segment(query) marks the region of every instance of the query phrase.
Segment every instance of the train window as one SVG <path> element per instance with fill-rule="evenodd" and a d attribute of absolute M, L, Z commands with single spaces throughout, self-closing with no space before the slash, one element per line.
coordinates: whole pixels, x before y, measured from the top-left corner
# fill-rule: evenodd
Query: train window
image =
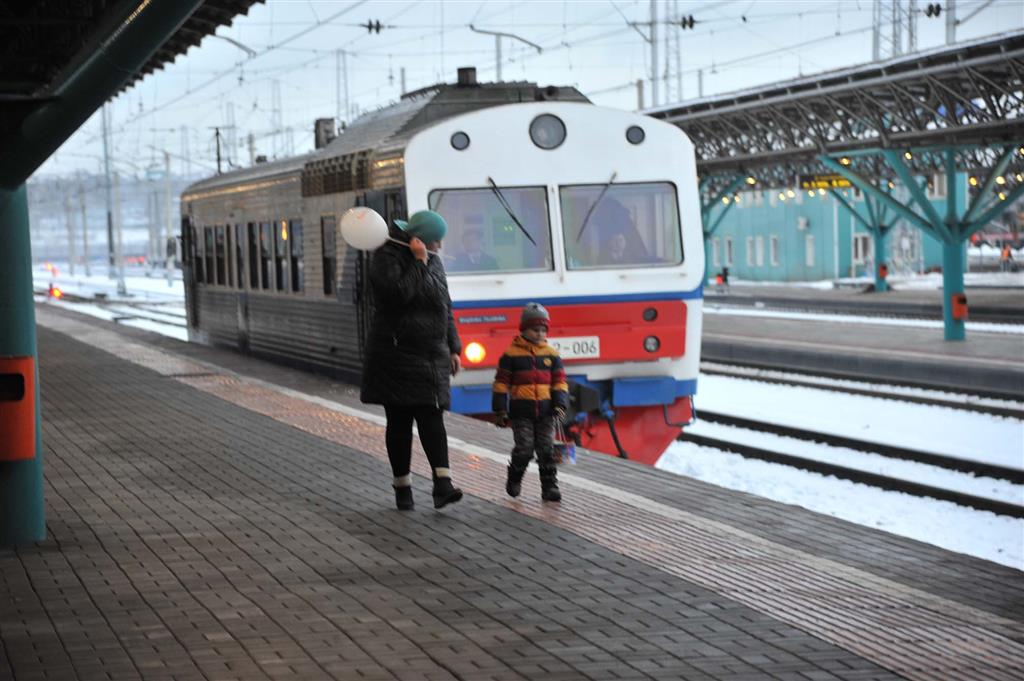
<path fill-rule="evenodd" d="M 288 221 L 282 220 L 276 223 L 274 233 L 274 267 L 276 287 L 277 291 L 285 291 L 287 279 L 287 251 L 289 234 L 288 233 Z"/>
<path fill-rule="evenodd" d="M 675 185 L 667 182 L 656 183 L 604 184 L 565 186 L 559 188 L 568 269 L 649 266 L 670 266 L 680 264 L 683 260 L 678 204 Z"/>
<path fill-rule="evenodd" d="M 271 265 L 273 242 L 273 225 L 270 223 L 260 223 L 260 276 L 261 288 L 265 290 L 271 288 Z"/>
<path fill-rule="evenodd" d="M 502 271 L 507 272 L 541 270 L 552 270 L 553 263 L 546 191 L 543 187 L 501 187 L 497 188 L 457 189 L 434 190 L 428 195 L 429 208 L 442 214 L 450 227 L 442 251 L 445 266 L 450 275 Z"/>
<path fill-rule="evenodd" d="M 225 225 L 225 239 L 224 243 L 225 249 L 225 253 L 224 257 L 225 263 L 225 275 L 226 279 L 225 284 L 229 287 L 234 286 L 234 279 L 233 250 L 232 246 L 233 242 L 233 233 L 231 225 Z"/>
<path fill-rule="evenodd" d="M 202 228 L 196 226 L 193 229 L 192 250 L 193 248 L 192 259 L 194 270 L 194 281 L 197 283 L 205 283 L 204 249 L 203 232 Z"/>
<path fill-rule="evenodd" d="M 226 277 L 226 261 L 225 234 L 226 226 L 217 226 L 214 228 L 216 243 L 215 261 L 216 265 L 216 284 L 221 285 L 228 283 Z"/>
<path fill-rule="evenodd" d="M 244 289 L 245 285 L 244 276 L 245 254 L 245 226 L 241 224 L 235 224 L 234 229 L 235 273 L 235 286 L 239 289 Z"/>
<path fill-rule="evenodd" d="M 336 276 L 336 218 L 332 216 L 323 216 L 321 220 L 321 233 L 323 280 L 323 291 L 325 295 L 334 296 Z"/>
<path fill-rule="evenodd" d="M 247 227 L 248 237 L 248 255 L 249 277 L 249 285 L 251 290 L 257 290 L 259 287 L 259 243 L 257 231 L 257 225 L 254 223 L 248 223 Z"/>
<path fill-rule="evenodd" d="M 214 231 L 214 227 L 204 227 L 204 233 L 205 237 L 206 283 L 215 285 L 216 281 L 214 260 L 215 262 L 215 252 Z"/>
<path fill-rule="evenodd" d="M 290 258 L 289 269 L 291 276 L 291 290 L 294 292 L 302 292 L 304 285 L 303 242 L 303 225 L 301 220 L 291 220 L 289 230 Z"/>

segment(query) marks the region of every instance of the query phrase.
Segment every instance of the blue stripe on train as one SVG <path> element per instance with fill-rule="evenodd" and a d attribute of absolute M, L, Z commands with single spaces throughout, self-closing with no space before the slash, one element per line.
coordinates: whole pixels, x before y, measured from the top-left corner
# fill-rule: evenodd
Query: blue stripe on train
<path fill-rule="evenodd" d="M 703 285 L 689 291 L 637 293 L 582 296 L 572 296 L 533 298 L 528 299 L 510 298 L 504 299 L 464 301 L 453 302 L 453 309 L 469 309 L 493 307 L 517 307 L 522 306 L 529 302 L 536 302 L 546 306 L 573 304 L 676 300 L 695 300 L 703 298 Z"/>
<path fill-rule="evenodd" d="M 589 381 L 583 376 L 568 375 L 569 380 L 594 388 L 601 394 L 602 400 L 610 398 L 612 406 L 653 406 L 672 403 L 680 397 L 693 395 L 696 391 L 697 379 L 677 380 L 671 377 L 627 377 L 597 381 Z M 453 386 L 451 390 L 451 411 L 466 414 L 491 413 L 491 384 L 480 384 L 467 386 Z"/>

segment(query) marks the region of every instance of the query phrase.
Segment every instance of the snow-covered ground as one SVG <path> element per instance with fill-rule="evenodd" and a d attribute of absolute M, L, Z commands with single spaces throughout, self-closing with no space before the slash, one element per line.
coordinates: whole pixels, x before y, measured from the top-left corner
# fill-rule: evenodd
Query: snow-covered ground
<path fill-rule="evenodd" d="M 874 277 L 862 277 L 791 282 L 773 281 L 759 281 L 729 278 L 730 286 L 743 287 L 783 287 L 827 290 L 831 290 L 838 286 L 874 284 Z M 967 272 L 964 276 L 965 287 L 983 287 L 1024 288 L 1024 271 L 1013 273 L 1005 272 Z M 942 288 L 942 274 L 933 272 L 925 274 L 904 275 L 892 274 L 887 277 L 887 281 L 897 290 L 938 290 Z M 714 278 L 710 278 L 707 283 L 709 288 L 715 288 Z"/>
<path fill-rule="evenodd" d="M 1024 520 L 958 506 L 953 503 L 917 497 L 756 460 L 677 441 L 660 458 L 657 467 L 725 487 L 762 496 L 1024 570 Z M 1004 466 L 1024 470 L 1024 422 L 1015 419 L 889 399 L 845 394 L 810 388 L 781 386 L 749 379 L 704 375 L 698 381 L 697 412 L 701 409 Z M 1024 486 L 987 478 L 980 478 L 923 464 L 888 459 L 884 457 L 697 421 L 690 429 L 694 433 L 820 460 L 1012 503 L 1024 504 Z"/>
<path fill-rule="evenodd" d="M 1024 570 L 1024 521 L 939 501 L 880 489 L 684 443 L 676 442 L 660 458 L 657 467 L 726 487 L 762 496 Z M 706 375 L 700 377 L 697 410 L 706 409 L 933 452 L 1024 468 L 1024 424 L 1017 420 L 880 398 L 860 397 L 820 390 L 780 386 L 752 380 Z M 185 340 L 183 290 L 179 272 L 169 286 L 161 270 L 146 278 L 143 268 L 129 270 L 125 279 L 128 297 L 118 297 L 116 282 L 95 266 L 91 278 L 78 271 L 72 278 L 59 263 L 56 277 L 42 266 L 34 270 L 36 290 L 45 290 L 51 280 L 67 293 L 88 298 L 104 293 L 110 303 L 48 302 L 89 314 Z M 907 476 L 924 483 L 988 497 L 1024 503 L 1020 486 L 905 462 L 894 462 L 858 452 L 832 449 L 827 455 L 846 457 L 868 470 Z M 816 445 L 758 433 L 755 446 L 825 457 Z M 140 302 L 156 320 L 130 319 Z M 1024 275 L 987 275 L 1003 282 L 1015 276 L 1024 287 Z M 694 431 L 712 435 L 711 424 L 698 424 Z"/>

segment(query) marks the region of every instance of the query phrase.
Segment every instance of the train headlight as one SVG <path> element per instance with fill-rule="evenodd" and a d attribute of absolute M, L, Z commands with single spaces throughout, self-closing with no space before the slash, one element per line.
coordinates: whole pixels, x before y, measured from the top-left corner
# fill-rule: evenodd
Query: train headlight
<path fill-rule="evenodd" d="M 648 352 L 653 353 L 657 351 L 660 347 L 660 340 L 655 336 L 649 336 L 644 339 L 643 345 L 644 349 Z"/>
<path fill-rule="evenodd" d="M 484 347 L 481 343 L 475 341 L 468 344 L 465 349 L 465 354 L 467 361 L 473 364 L 477 364 L 483 361 L 486 356 L 486 351 Z"/>
<path fill-rule="evenodd" d="M 455 149 L 461 151 L 467 149 L 470 143 L 469 135 L 460 131 L 453 134 L 450 139 L 451 146 Z"/>
<path fill-rule="evenodd" d="M 644 320 L 649 322 L 657 319 L 658 313 L 656 308 L 650 307 L 644 310 L 642 314 Z"/>
<path fill-rule="evenodd" d="M 542 114 L 533 119 L 529 128 L 530 138 L 536 146 L 546 150 L 552 150 L 560 146 L 566 138 L 566 128 L 563 122 L 558 117 L 551 114 Z"/>
<path fill-rule="evenodd" d="M 632 144 L 637 145 L 643 142 L 645 138 L 645 131 L 640 127 L 635 125 L 629 127 L 626 132 L 626 139 Z"/>

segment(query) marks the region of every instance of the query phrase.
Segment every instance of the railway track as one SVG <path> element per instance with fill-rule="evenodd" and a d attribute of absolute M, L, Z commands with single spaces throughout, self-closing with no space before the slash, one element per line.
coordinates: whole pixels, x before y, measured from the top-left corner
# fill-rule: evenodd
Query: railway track
<path fill-rule="evenodd" d="M 845 466 L 741 443 L 685 432 L 677 439 L 698 445 L 736 453 L 745 457 L 788 466 L 884 489 L 948 501 L 961 505 L 1017 518 L 1024 518 L 1024 505 L 992 499 Z M 971 475 L 995 478 L 1024 485 L 1024 471 L 1011 468 L 861 440 L 711 412 L 700 412 L 701 420 L 756 432 L 769 433 L 799 440 L 815 442 L 838 448 L 846 448 L 934 466 Z"/>
<path fill-rule="evenodd" d="M 943 407 L 1024 420 L 1024 405 L 999 395 L 979 394 L 964 395 L 959 399 L 934 395 L 913 394 L 901 391 L 899 383 L 881 384 L 866 380 L 860 380 L 846 376 L 813 374 L 792 370 L 783 371 L 776 367 L 762 367 L 751 365 L 731 365 L 708 362 L 701 362 L 701 374 L 749 379 L 772 384 L 810 388 L 848 394 L 889 399 L 918 404 Z M 915 386 L 901 386 L 908 388 L 950 394 L 951 388 Z M 840 384 L 837 379 L 868 384 L 863 387 Z M 789 373 L 802 374 L 802 378 L 784 375 Z M 894 389 L 885 389 L 888 385 Z"/>
<path fill-rule="evenodd" d="M 943 317 L 941 305 L 924 303 L 851 300 L 802 300 L 790 298 L 758 295 L 738 295 L 707 293 L 705 303 L 742 307 L 755 307 L 759 309 L 789 312 L 802 312 L 816 314 L 841 314 L 858 316 L 918 319 L 941 321 Z M 970 321 L 1003 324 L 1024 324 L 1024 309 L 1007 308 L 996 305 L 971 305 L 970 310 Z"/>

